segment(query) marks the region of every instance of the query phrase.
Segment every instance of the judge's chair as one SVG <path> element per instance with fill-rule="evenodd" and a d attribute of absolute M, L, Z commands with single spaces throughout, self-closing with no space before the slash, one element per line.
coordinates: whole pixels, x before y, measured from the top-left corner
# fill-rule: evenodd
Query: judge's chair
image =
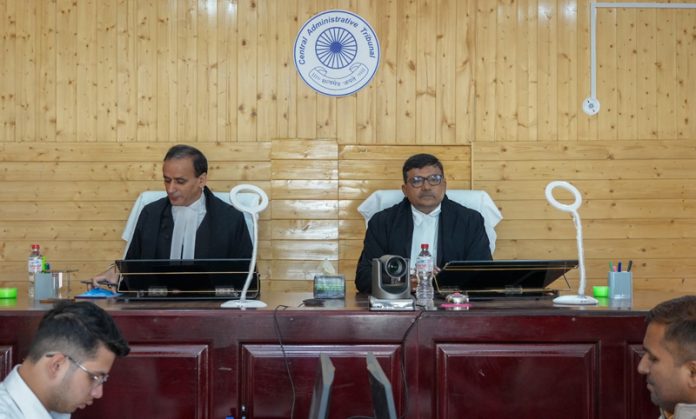
<path fill-rule="evenodd" d="M 134 203 L 127 221 L 126 225 L 122 234 L 122 238 L 126 243 L 124 251 L 124 259 L 130 244 L 141 210 L 148 204 L 167 196 L 166 191 L 144 191 L 139 196 Z M 258 201 L 258 195 L 254 193 L 239 193 L 238 198 L 242 204 L 254 206 Z M 245 212 L 244 215 L 246 224 L 252 240 L 254 236 L 254 224 L 252 216 Z M 231 205 L 230 196 L 230 192 L 214 192 L 214 195 L 225 202 Z"/>
<path fill-rule="evenodd" d="M 491 252 L 492 255 L 495 249 L 496 237 L 495 226 L 504 218 L 491 198 L 485 191 L 475 190 L 447 190 L 446 194 L 448 198 L 470 209 L 477 211 L 483 216 L 484 220 L 485 229 L 489 239 Z M 390 207 L 400 202 L 404 197 L 403 191 L 396 189 L 391 190 L 378 190 L 372 193 L 358 208 L 358 210 L 364 218 L 367 226 L 367 224 L 373 215 L 382 210 Z"/>

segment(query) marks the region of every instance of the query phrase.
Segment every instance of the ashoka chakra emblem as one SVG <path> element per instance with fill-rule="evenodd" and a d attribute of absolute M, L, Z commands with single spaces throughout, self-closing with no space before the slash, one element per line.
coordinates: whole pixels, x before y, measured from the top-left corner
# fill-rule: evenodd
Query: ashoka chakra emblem
<path fill-rule="evenodd" d="M 339 27 L 334 27 L 328 29 L 321 33 L 317 39 L 315 49 L 317 57 L 324 66 L 334 69 L 338 69 L 346 67 L 355 59 L 357 52 L 357 43 L 355 38 L 349 31 Z"/>

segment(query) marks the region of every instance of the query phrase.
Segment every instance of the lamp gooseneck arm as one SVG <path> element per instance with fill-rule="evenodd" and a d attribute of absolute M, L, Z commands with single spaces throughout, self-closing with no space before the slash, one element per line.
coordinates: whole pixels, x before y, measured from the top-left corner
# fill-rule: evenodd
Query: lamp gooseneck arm
<path fill-rule="evenodd" d="M 235 186 L 230 192 L 230 201 L 235 208 L 244 213 L 251 215 L 253 221 L 252 246 L 252 254 L 249 265 L 249 270 L 239 300 L 228 301 L 221 306 L 226 307 L 241 308 L 243 309 L 248 307 L 257 308 L 265 307 L 267 305 L 259 300 L 247 301 L 246 296 L 252 280 L 256 266 L 258 243 L 258 214 L 268 206 L 268 196 L 262 189 L 254 185 L 246 184 Z M 255 193 L 259 199 L 255 205 L 248 205 L 242 202 L 239 198 L 239 193 L 243 191 Z"/>

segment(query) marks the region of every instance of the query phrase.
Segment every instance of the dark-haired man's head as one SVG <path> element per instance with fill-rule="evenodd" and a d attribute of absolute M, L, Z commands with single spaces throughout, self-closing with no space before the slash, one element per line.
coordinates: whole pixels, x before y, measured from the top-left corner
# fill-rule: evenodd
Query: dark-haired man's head
<path fill-rule="evenodd" d="M 638 372 L 646 376 L 647 385 L 653 402 L 666 412 L 673 413 L 677 403 L 696 403 L 696 296 L 685 296 L 660 303 L 649 312 L 647 316 L 648 325 L 643 343 L 645 352 L 638 366 Z"/>
<path fill-rule="evenodd" d="M 404 163 L 402 169 L 403 182 L 402 191 L 412 205 L 421 212 L 428 214 L 438 207 L 444 198 L 446 190 L 446 182 L 443 165 L 437 157 L 429 154 L 417 154 L 408 158 Z"/>
<path fill-rule="evenodd" d="M 206 158 L 201 151 L 191 146 L 180 144 L 170 148 L 165 156 L 163 166 L 163 177 L 166 191 L 171 204 L 175 206 L 187 206 L 198 200 L 207 182 L 208 163 Z"/>
<path fill-rule="evenodd" d="M 103 388 L 116 357 L 126 356 L 131 350 L 110 315 L 91 302 L 59 303 L 43 317 L 30 347 L 28 357 L 18 370 L 20 376 L 43 405 L 49 412 L 70 413 L 92 404 L 94 400 L 103 397 Z"/>
<path fill-rule="evenodd" d="M 118 357 L 124 357 L 129 353 L 130 349 L 110 315 L 95 304 L 83 301 L 74 303 L 59 303 L 42 318 L 29 351 L 28 359 L 34 362 L 49 352 L 59 352 L 68 351 L 81 357 L 89 357 L 94 355 L 101 344 Z"/>

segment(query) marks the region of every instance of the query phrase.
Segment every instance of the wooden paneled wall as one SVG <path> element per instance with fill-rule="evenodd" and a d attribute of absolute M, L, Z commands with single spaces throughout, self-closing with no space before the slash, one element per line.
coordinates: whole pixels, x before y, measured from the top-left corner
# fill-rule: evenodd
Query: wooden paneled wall
<path fill-rule="evenodd" d="M 47 0 L 0 0 L 0 283 L 24 281 L 30 243 L 39 242 L 55 268 L 79 268 L 78 278 L 85 279 L 123 253 L 120 235 L 133 200 L 141 190 L 162 188 L 160 162 L 169 145 L 186 142 L 200 147 L 211 159 L 210 181 L 216 191 L 247 181 L 268 190 L 272 205 L 261 216 L 260 266 L 266 289 L 308 289 L 321 261 L 327 258 L 351 283 L 365 227 L 355 207 L 375 189 L 401 187 L 400 167 L 404 159 L 415 152 L 432 152 L 444 159 L 450 188 L 474 188 L 488 190 L 506 217 L 498 228 L 497 258 L 563 258 L 576 256 L 575 235 L 570 218 L 547 205 L 543 191 L 549 180 L 564 179 L 576 184 L 582 192 L 588 278 L 591 284 L 604 282 L 609 261 L 634 259 L 636 288 L 696 291 L 696 263 L 691 256 L 696 244 L 696 77 L 696 10 L 604 9 L 598 10 L 598 95 L 601 113 L 589 118 L 579 106 L 589 92 L 589 2 L 585 0 Z M 323 97 L 306 86 L 293 68 L 292 48 L 299 27 L 314 13 L 333 8 L 352 10 L 370 22 L 379 36 L 382 52 L 381 67 L 369 86 L 354 95 L 340 98 Z"/>

